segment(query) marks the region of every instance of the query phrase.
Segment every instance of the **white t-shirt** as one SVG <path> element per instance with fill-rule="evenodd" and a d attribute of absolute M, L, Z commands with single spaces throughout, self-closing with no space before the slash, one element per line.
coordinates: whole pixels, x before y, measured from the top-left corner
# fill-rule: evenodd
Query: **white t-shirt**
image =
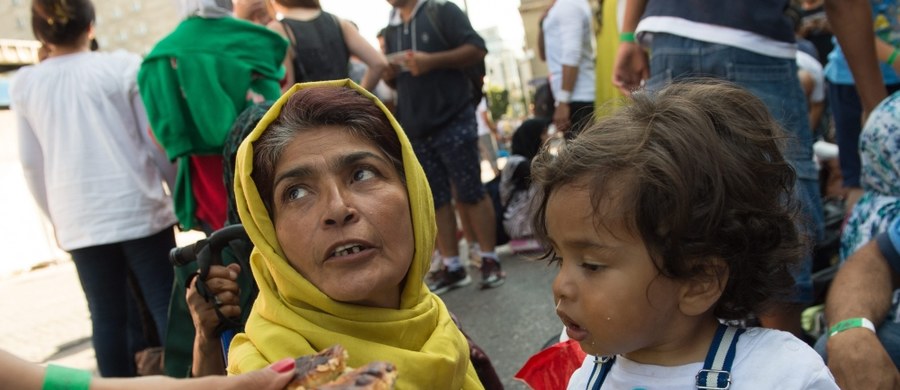
<path fill-rule="evenodd" d="M 491 133 L 490 128 L 488 124 L 484 118 L 484 114 L 488 112 L 488 109 L 485 96 L 482 98 L 476 109 L 476 117 L 478 132 L 478 136 L 486 135 Z"/>
<path fill-rule="evenodd" d="M 736 354 L 731 371 L 731 390 L 786 389 L 796 390 L 805 389 L 838 389 L 833 377 L 822 359 L 812 348 L 789 333 L 776 330 L 760 328 L 750 328 L 740 336 L 736 345 Z M 611 389 L 680 390 L 696 388 L 696 376 L 703 365 L 702 362 L 670 367 L 643 364 L 628 360 L 622 356 L 617 356 L 601 389 Z M 568 384 L 568 390 L 580 390 L 585 389 L 594 365 L 594 356 L 588 355 L 580 368 L 573 373 Z"/>
<path fill-rule="evenodd" d="M 49 58 L 40 64 L 20 69 L 14 78 L 10 90 L 12 106 L 18 121 L 19 152 L 28 185 L 38 204 L 48 215 L 53 224 L 60 248 L 70 250 L 146 237 L 176 223 L 170 198 L 163 190 L 163 170 L 172 168 L 150 136 L 145 112 L 136 84 L 136 75 L 141 63 L 140 57 L 129 53 L 80 52 L 73 54 Z"/>
<path fill-rule="evenodd" d="M 547 66 L 550 73 L 550 83 L 554 96 L 558 96 L 562 86 L 562 65 L 578 67 L 578 74 L 570 100 L 577 102 L 593 102 L 595 98 L 595 72 L 594 47 L 590 3 L 586 0 L 557 0 L 549 11 L 542 25 Z"/>
<path fill-rule="evenodd" d="M 825 81 L 823 68 L 820 62 L 812 56 L 802 50 L 798 50 L 796 54 L 796 62 L 799 69 L 808 72 L 811 76 L 814 82 L 813 89 L 811 93 L 810 100 L 816 103 L 824 101 L 825 97 Z"/>

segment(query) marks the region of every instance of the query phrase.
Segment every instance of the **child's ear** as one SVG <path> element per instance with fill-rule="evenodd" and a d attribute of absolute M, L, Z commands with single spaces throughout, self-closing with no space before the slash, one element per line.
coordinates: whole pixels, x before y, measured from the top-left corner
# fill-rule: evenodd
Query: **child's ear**
<path fill-rule="evenodd" d="M 727 263 L 720 258 L 700 260 L 704 263 L 702 272 L 690 280 L 684 281 L 681 287 L 679 309 L 684 315 L 691 316 L 695 316 L 703 314 L 709 311 L 718 301 L 722 294 L 727 284 L 729 275 L 729 269 Z"/>

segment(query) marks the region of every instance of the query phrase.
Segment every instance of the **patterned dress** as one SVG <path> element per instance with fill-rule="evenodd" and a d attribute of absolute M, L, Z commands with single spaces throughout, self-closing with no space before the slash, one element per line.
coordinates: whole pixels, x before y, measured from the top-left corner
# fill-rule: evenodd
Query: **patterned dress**
<path fill-rule="evenodd" d="M 852 211 L 842 234 L 840 253 L 841 262 L 845 260 L 854 252 L 880 232 L 887 230 L 891 222 L 900 215 L 900 91 L 886 98 L 871 114 L 860 136 L 859 145 L 862 165 L 861 180 L 864 193 Z"/>

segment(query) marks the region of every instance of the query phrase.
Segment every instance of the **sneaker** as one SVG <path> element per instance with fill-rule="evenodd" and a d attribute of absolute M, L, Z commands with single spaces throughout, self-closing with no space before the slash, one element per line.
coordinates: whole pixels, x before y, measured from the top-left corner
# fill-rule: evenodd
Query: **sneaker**
<path fill-rule="evenodd" d="M 505 273 L 502 271 L 501 266 L 497 259 L 489 257 L 482 257 L 481 273 L 482 273 L 481 289 L 485 289 L 497 287 L 501 285 L 505 282 Z"/>
<path fill-rule="evenodd" d="M 445 268 L 435 273 L 432 279 L 428 284 L 429 289 L 436 294 L 442 294 L 453 289 L 465 286 L 471 284 L 471 278 L 466 271 L 465 268 L 460 268 L 454 271 L 449 271 Z"/>

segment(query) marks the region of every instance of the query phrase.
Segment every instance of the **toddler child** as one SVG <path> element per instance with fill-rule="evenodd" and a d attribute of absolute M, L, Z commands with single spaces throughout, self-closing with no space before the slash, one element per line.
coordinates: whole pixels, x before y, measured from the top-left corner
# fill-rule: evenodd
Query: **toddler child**
<path fill-rule="evenodd" d="M 785 136 L 760 99 L 738 87 L 722 82 L 693 80 L 689 83 L 671 85 L 655 94 L 635 92 L 632 104 L 595 124 L 562 147 L 555 156 L 545 152 L 536 157 L 532 169 L 538 204 L 534 220 L 535 235 L 549 248 L 547 257 L 560 265 L 552 288 L 558 313 L 570 338 L 577 341 L 589 356 L 569 380 L 568 389 L 684 389 L 688 388 L 777 389 L 837 389 L 832 377 L 819 355 L 792 334 L 772 329 L 727 327 L 723 322 L 744 319 L 750 314 L 764 312 L 772 297 L 793 287 L 790 270 L 806 248 L 796 228 L 797 206 L 790 201 L 796 174 L 778 149 Z"/>

